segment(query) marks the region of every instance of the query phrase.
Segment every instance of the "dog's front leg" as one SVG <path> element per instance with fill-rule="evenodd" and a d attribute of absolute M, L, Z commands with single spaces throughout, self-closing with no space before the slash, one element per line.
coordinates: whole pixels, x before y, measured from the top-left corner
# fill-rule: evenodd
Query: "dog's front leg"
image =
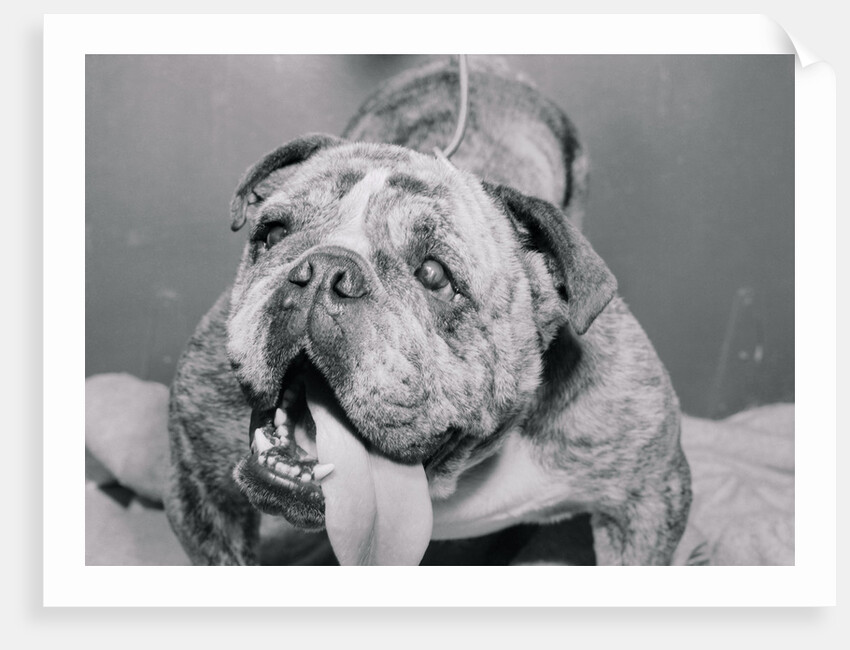
<path fill-rule="evenodd" d="M 594 539 L 594 548 L 598 565 L 668 565 L 684 531 L 691 500 L 689 467 L 683 455 L 680 451 L 671 469 L 655 481 L 648 481 L 638 490 L 631 490 L 627 501 L 620 507 L 594 513 L 591 520 Z"/>
<path fill-rule="evenodd" d="M 210 465 L 193 453 L 192 441 L 199 439 L 197 432 L 193 435 L 179 418 L 171 418 L 172 460 L 166 509 L 171 526 L 194 565 L 253 565 L 258 563 L 256 551 L 259 534 L 259 514 L 239 491 L 230 475 L 227 455 L 219 459 L 217 465 Z"/>
<path fill-rule="evenodd" d="M 172 476 L 170 493 L 166 502 L 168 521 L 194 565 L 254 565 L 258 563 L 255 551 L 258 539 L 259 515 L 246 500 L 241 504 L 235 499 L 227 499 L 225 503 L 209 496 L 211 489 L 198 481 L 197 477 L 185 473 Z"/>

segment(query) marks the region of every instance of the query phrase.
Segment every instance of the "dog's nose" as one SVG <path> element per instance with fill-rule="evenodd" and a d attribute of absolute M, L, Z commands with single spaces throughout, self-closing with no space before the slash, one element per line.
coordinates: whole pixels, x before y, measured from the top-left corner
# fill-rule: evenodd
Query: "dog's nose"
<path fill-rule="evenodd" d="M 368 284 L 363 268 L 364 262 L 359 259 L 357 255 L 343 249 L 335 249 L 315 251 L 299 262 L 290 272 L 288 276 L 289 282 L 303 288 L 311 287 L 317 292 L 324 292 L 329 298 L 344 299 L 355 299 L 364 297 L 369 293 Z"/>

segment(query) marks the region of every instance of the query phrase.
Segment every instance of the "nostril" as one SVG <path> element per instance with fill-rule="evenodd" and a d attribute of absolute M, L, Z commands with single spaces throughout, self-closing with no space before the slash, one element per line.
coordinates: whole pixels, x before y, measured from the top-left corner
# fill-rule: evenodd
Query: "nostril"
<path fill-rule="evenodd" d="M 303 262 L 291 270 L 288 277 L 289 281 L 299 286 L 304 287 L 311 281 L 313 274 L 313 269 L 309 260 L 304 260 Z"/>
<path fill-rule="evenodd" d="M 343 270 L 338 270 L 331 275 L 329 284 L 332 288 L 334 292 L 341 296 L 345 297 L 346 291 L 345 292 L 346 272 Z"/>
<path fill-rule="evenodd" d="M 349 269 L 345 269 L 337 272 L 332 279 L 331 285 L 335 294 L 344 298 L 359 298 L 367 294 L 364 278 L 362 274 L 356 271 Z"/>

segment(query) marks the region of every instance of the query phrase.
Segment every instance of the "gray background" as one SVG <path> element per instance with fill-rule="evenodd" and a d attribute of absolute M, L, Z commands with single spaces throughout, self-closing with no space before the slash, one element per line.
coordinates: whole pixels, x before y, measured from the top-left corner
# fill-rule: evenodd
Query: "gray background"
<path fill-rule="evenodd" d="M 584 231 L 617 276 L 622 294 L 650 336 L 670 372 L 686 413 L 719 417 L 749 405 L 794 399 L 794 64 L 793 56 L 630 56 L 506 57 L 512 67 L 524 72 L 575 121 L 591 159 L 590 196 Z M 227 208 L 231 192 L 244 169 L 272 147 L 307 131 L 339 133 L 358 106 L 380 81 L 415 63 L 414 56 L 88 56 L 86 63 L 86 375 L 124 370 L 146 379 L 169 382 L 181 350 L 200 317 L 232 279 L 245 237 L 229 231 Z"/>

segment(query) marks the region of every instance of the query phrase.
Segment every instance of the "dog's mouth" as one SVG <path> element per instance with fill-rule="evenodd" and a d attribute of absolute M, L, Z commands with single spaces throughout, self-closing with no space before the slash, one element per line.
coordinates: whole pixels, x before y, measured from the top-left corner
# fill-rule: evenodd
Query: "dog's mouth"
<path fill-rule="evenodd" d="M 323 497 L 320 484 L 335 468 L 332 464 L 319 462 L 316 438 L 316 427 L 307 403 L 307 385 L 326 384 L 325 380 L 312 363 L 302 353 L 291 362 L 283 380 L 276 404 L 271 409 L 253 408 L 248 433 L 250 453 L 238 466 L 236 478 L 246 495 L 255 507 L 268 514 L 283 515 L 294 524 L 306 529 L 320 530 L 323 526 Z M 329 387 L 321 386 L 313 389 L 330 393 Z"/>
<path fill-rule="evenodd" d="M 431 537 L 432 513 L 427 479 L 422 463 L 404 464 L 377 453 L 355 430 L 322 374 L 306 356 L 300 355 L 289 364 L 274 408 L 253 410 L 249 430 L 250 453 L 240 461 L 234 472 L 236 482 L 252 504 L 263 512 L 284 517 L 291 523 L 305 530 L 326 530 L 338 559 L 343 564 L 410 564 L 419 562 Z"/>
<path fill-rule="evenodd" d="M 253 458 L 268 470 L 274 480 L 298 486 L 319 482 L 332 471 L 333 465 L 319 465 L 316 441 L 316 428 L 306 401 L 306 384 L 308 380 L 312 382 L 323 382 L 321 375 L 302 357 L 291 364 L 283 383 L 278 401 L 274 409 L 253 411 L 249 431 L 249 442 Z"/>

